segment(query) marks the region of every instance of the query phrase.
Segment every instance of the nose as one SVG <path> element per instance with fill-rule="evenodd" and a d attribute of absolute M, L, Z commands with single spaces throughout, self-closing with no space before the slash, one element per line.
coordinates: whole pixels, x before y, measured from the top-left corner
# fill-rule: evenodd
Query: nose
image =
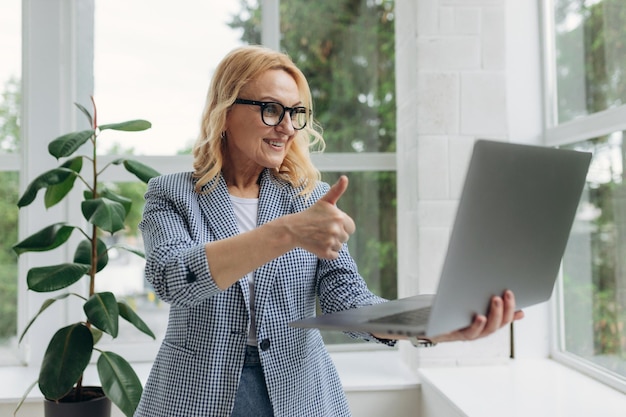
<path fill-rule="evenodd" d="M 292 122 L 290 113 L 289 112 L 285 112 L 284 116 L 280 123 L 276 126 L 277 129 L 283 132 L 289 136 L 293 135 L 295 133 L 295 129 Z"/>

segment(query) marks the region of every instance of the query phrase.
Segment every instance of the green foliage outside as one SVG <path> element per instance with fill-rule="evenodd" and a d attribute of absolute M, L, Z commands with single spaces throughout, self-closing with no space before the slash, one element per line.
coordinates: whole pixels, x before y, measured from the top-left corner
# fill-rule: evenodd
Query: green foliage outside
<path fill-rule="evenodd" d="M 18 236 L 17 231 L 18 208 L 14 205 L 18 198 L 19 186 L 19 177 L 18 172 L 0 171 L 0 224 L 0 272 L 0 344 L 6 343 L 17 334 L 17 258 L 11 247 L 12 243 L 17 241 Z M 19 79 L 11 78 L 5 83 L 0 104 L 0 153 L 18 153 L 19 145 L 21 92 Z"/>
<path fill-rule="evenodd" d="M 588 201 L 598 214 L 590 221 L 587 244 L 591 252 L 582 256 L 591 259 L 588 272 L 582 268 L 564 268 L 565 328 L 567 350 L 597 362 L 622 375 L 626 375 L 626 259 L 626 188 L 623 171 L 626 166 L 624 132 L 596 138 L 572 147 L 593 152 L 595 156 L 612 154 L 610 166 L 599 167 L 610 175 L 605 180 L 589 184 Z M 559 89 L 558 109 L 560 122 L 570 120 L 578 116 L 596 113 L 626 103 L 626 17 L 626 6 L 622 0 L 604 0 L 600 2 L 590 2 L 582 0 L 558 0 L 555 9 L 555 18 L 557 30 L 557 77 Z M 590 273 L 591 279 L 583 277 Z M 620 135 L 621 143 L 617 142 Z"/>
<path fill-rule="evenodd" d="M 560 123 L 571 120 L 578 116 L 591 114 L 626 103 L 626 33 L 624 29 L 626 22 L 626 4 L 621 0 L 603 0 L 599 2 L 584 0 L 556 0 L 555 5 L 556 39 L 557 51 L 558 115 Z"/>

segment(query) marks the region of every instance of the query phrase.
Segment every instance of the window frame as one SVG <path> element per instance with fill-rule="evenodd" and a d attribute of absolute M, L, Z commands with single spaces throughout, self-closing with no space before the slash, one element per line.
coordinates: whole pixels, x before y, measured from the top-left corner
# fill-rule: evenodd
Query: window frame
<path fill-rule="evenodd" d="M 543 24 L 541 36 L 541 42 L 543 58 L 544 106 L 544 137 L 545 145 L 557 147 L 595 138 L 620 130 L 626 130 L 626 105 L 612 108 L 584 116 L 562 123 L 558 123 L 558 113 L 557 104 L 558 94 L 556 76 L 556 54 L 554 12 L 554 0 L 543 0 L 541 11 Z M 622 392 L 626 393 L 626 382 L 623 377 L 619 377 L 604 368 L 583 359 L 565 350 L 563 316 L 564 312 L 563 297 L 563 279 L 559 277 L 555 289 L 555 293 L 551 307 L 551 322 L 552 336 L 550 346 L 550 353 L 553 359 Z"/>

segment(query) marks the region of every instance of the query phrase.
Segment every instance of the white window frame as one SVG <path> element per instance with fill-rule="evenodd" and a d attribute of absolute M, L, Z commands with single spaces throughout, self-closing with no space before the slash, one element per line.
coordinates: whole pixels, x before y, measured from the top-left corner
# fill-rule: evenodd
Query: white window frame
<path fill-rule="evenodd" d="M 619 130 L 626 130 L 626 105 L 606 110 L 562 123 L 558 123 L 556 70 L 556 46 L 554 42 L 555 26 L 554 28 L 553 0 L 543 0 L 542 5 L 543 26 L 542 31 L 542 42 L 544 61 L 544 92 L 545 116 L 544 137 L 546 146 L 562 146 L 606 135 Z M 563 336 L 563 294 L 562 279 L 557 282 L 553 306 L 552 325 L 551 356 L 557 361 L 573 368 L 614 388 L 626 393 L 626 382 L 603 368 L 565 351 Z"/>

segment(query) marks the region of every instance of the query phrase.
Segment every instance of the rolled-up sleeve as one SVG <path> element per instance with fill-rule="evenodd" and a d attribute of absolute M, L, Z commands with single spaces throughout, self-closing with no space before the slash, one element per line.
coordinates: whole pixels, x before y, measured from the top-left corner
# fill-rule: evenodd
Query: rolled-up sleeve
<path fill-rule="evenodd" d="M 167 190 L 175 186 L 185 187 L 190 181 L 175 182 L 164 188 L 159 178 L 150 180 L 145 197 L 146 201 L 142 220 L 139 225 L 143 237 L 146 257 L 145 278 L 153 286 L 156 293 L 163 301 L 173 304 L 186 305 L 195 303 L 221 292 L 211 276 L 204 248 L 205 242 L 199 241 L 197 233 L 191 234 L 189 212 L 195 210 L 193 201 L 176 200 L 169 195 Z"/>

